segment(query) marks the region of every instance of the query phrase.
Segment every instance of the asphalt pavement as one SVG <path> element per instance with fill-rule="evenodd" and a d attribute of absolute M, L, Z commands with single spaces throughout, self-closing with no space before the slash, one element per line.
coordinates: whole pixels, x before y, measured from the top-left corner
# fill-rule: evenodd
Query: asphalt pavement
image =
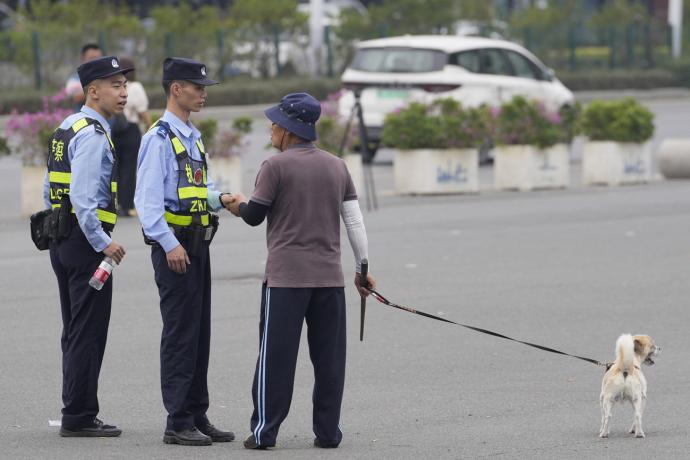
<path fill-rule="evenodd" d="M 118 439 L 61 439 L 49 421 L 60 419 L 60 315 L 56 283 L 46 253 L 37 252 L 29 240 L 27 219 L 17 217 L 18 164 L 13 158 L 0 161 L 0 201 L 6 211 L 0 219 L 0 459 L 175 459 L 179 458 L 384 459 L 550 459 L 687 458 L 690 436 L 686 415 L 690 400 L 690 362 L 687 266 L 690 255 L 689 181 L 663 181 L 657 177 L 651 184 L 613 188 L 580 186 L 578 160 L 573 164 L 572 189 L 521 193 L 490 191 L 491 167 L 481 168 L 482 182 L 488 189 L 477 195 L 399 197 L 392 194 L 392 168 L 384 163 L 374 167 L 379 192 L 379 210 L 364 212 L 370 247 L 370 267 L 382 294 L 396 302 L 453 320 L 602 361 L 613 360 L 615 339 L 622 333 L 647 333 L 664 349 L 655 366 L 643 368 L 649 384 L 647 409 L 642 420 L 647 439 L 636 439 L 627 433 L 633 415 L 630 405 L 615 406 L 610 439 L 597 438 L 600 420 L 598 399 L 603 369 L 590 363 L 545 352 L 397 310 L 369 300 L 364 343 L 359 341 L 359 300 L 351 283 L 355 268 L 344 232 L 342 242 L 349 311 L 347 376 L 341 423 L 345 438 L 337 450 L 312 448 L 311 413 L 312 372 L 303 336 L 292 407 L 273 452 L 246 452 L 239 441 L 207 447 L 168 446 L 162 443 L 165 416 L 159 389 L 159 344 L 161 324 L 149 248 L 143 244 L 137 219 L 121 219 L 113 236 L 128 249 L 124 262 L 115 269 L 112 319 L 99 388 L 102 419 L 124 429 Z M 213 246 L 213 318 L 209 383 L 211 402 L 209 417 L 216 426 L 234 430 L 240 441 L 249 433 L 252 378 L 257 355 L 260 287 L 266 256 L 264 227 L 250 228 L 226 213 Z M 681 101 L 667 100 L 655 102 L 671 136 L 681 135 L 690 113 Z M 265 150 L 259 148 L 244 170 L 247 185 Z"/>
<path fill-rule="evenodd" d="M 633 414 L 629 406 L 615 407 L 611 439 L 598 439 L 598 394 L 603 369 L 585 362 L 548 353 L 400 311 L 369 301 L 365 342 L 358 342 L 358 300 L 352 287 L 347 290 L 349 314 L 347 379 L 341 426 L 345 434 L 341 448 L 327 452 L 311 448 L 311 371 L 306 348 L 301 348 L 292 409 L 273 454 L 244 451 L 240 442 L 195 449 L 162 444 L 165 417 L 159 391 L 158 346 L 161 325 L 150 257 L 135 219 L 123 219 L 114 235 L 128 249 L 125 261 L 116 268 L 112 319 L 99 390 L 102 418 L 124 428 L 120 439 L 62 439 L 48 421 L 60 419 L 60 318 L 56 284 L 46 255 L 32 248 L 24 219 L 2 219 L 0 338 L 0 456 L 4 458 L 189 458 L 254 458 L 264 454 L 286 459 L 327 458 L 687 458 L 690 360 L 686 329 L 689 322 L 687 273 L 690 182 L 656 182 L 648 185 L 535 192 L 431 197 L 380 197 L 380 210 L 365 213 L 370 245 L 371 269 L 382 293 L 394 301 L 452 319 L 602 361 L 611 360 L 619 333 L 650 333 L 664 349 L 656 366 L 645 369 L 649 385 L 649 400 L 643 421 L 647 439 L 638 440 L 625 433 Z M 251 228 L 226 215 L 213 247 L 213 332 L 209 382 L 211 397 L 210 419 L 218 426 L 235 430 L 240 438 L 248 434 L 251 409 L 251 381 L 257 353 L 260 286 L 266 253 L 263 228 Z M 344 239 L 343 261 L 348 282 L 354 274 L 351 252 Z"/>

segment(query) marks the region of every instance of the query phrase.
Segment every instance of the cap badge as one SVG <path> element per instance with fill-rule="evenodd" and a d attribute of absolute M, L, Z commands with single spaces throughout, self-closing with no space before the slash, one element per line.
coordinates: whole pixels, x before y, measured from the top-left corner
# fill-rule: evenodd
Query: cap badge
<path fill-rule="evenodd" d="M 202 76 L 206 77 L 206 70 L 205 66 L 202 66 L 201 68 L 201 72 Z"/>
<path fill-rule="evenodd" d="M 119 64 L 117 60 L 116 59 L 112 59 L 111 63 L 113 68 L 119 68 Z"/>

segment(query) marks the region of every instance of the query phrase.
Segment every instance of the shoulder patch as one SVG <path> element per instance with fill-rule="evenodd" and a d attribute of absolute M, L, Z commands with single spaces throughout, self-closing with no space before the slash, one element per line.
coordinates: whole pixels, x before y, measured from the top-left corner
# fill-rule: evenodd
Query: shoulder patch
<path fill-rule="evenodd" d="M 168 137 L 170 129 L 169 125 L 166 121 L 159 120 L 154 128 L 155 130 L 156 128 L 156 133 L 160 136 L 164 138 Z"/>
<path fill-rule="evenodd" d="M 106 133 L 103 127 L 98 123 L 93 123 L 93 125 L 95 132 L 102 134 L 106 134 Z"/>

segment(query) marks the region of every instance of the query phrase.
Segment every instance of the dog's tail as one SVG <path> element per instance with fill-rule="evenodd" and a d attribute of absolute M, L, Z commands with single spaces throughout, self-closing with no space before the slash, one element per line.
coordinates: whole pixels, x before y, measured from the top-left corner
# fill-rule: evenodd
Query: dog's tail
<path fill-rule="evenodd" d="M 634 362 L 634 342 L 631 334 L 623 334 L 617 339 L 616 346 L 616 361 L 618 362 L 622 369 L 625 378 L 633 370 Z"/>

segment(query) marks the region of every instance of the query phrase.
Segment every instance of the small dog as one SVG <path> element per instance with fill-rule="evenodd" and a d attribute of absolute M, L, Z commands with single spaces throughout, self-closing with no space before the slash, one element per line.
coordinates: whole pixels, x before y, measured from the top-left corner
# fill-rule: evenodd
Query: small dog
<path fill-rule="evenodd" d="M 644 438 L 641 422 L 642 416 L 645 406 L 647 394 L 647 383 L 640 367 L 642 363 L 650 365 L 654 365 L 654 361 L 661 348 L 656 346 L 652 338 L 646 335 L 636 335 L 624 334 L 619 337 L 616 343 L 616 360 L 607 370 L 603 378 L 600 398 L 602 418 L 599 436 L 605 439 L 609 434 L 609 424 L 612 414 L 613 403 L 618 401 L 627 400 L 631 402 L 634 410 L 634 421 L 629 433 L 635 433 L 635 437 Z"/>

